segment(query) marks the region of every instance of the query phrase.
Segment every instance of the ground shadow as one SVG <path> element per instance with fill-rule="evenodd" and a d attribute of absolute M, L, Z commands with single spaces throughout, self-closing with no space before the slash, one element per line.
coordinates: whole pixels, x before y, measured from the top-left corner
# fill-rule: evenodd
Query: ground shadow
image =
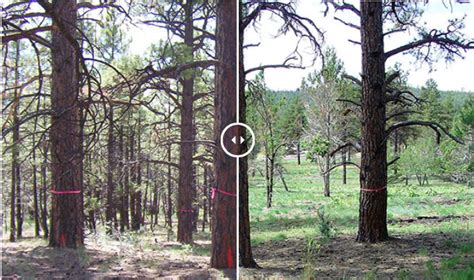
<path fill-rule="evenodd" d="M 369 273 L 375 274 L 380 279 L 391 279 L 405 273 L 409 274 L 414 279 L 419 279 L 426 276 L 426 265 L 430 260 L 436 265 L 440 260 L 455 256 L 460 246 L 472 244 L 473 236 L 472 232 L 451 232 L 449 233 L 425 233 L 396 235 L 386 242 L 371 244 L 357 243 L 354 236 L 342 236 L 334 238 L 326 244 L 322 245 L 319 251 L 312 260 L 311 265 L 314 270 L 314 275 L 319 279 L 337 279 L 351 277 L 363 277 Z M 290 240 L 265 242 L 254 247 L 255 258 L 262 269 L 245 269 L 241 270 L 242 279 L 294 278 L 301 277 L 303 273 L 307 246 L 307 241 L 303 239 L 294 239 Z M 474 257 L 472 250 L 465 256 L 465 263 Z"/>

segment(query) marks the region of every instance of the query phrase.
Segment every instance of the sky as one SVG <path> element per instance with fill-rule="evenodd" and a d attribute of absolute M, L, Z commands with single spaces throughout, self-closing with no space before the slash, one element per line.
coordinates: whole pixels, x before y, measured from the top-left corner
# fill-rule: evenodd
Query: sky
<path fill-rule="evenodd" d="M 389 59 L 386 64 L 387 68 L 398 62 L 402 64 L 402 69 L 409 72 L 408 81 L 410 85 L 419 87 L 424 85 L 427 79 L 431 78 L 435 79 L 440 90 L 459 90 L 474 91 L 473 73 L 472 68 L 474 64 L 474 50 L 464 54 L 465 59 L 457 58 L 454 63 L 446 64 L 443 58 L 432 66 L 432 72 L 426 64 L 417 63 L 413 56 L 400 54 Z M 325 47 L 334 47 L 338 56 L 343 62 L 347 73 L 357 77 L 361 71 L 361 47 L 350 42 L 348 40 L 360 41 L 359 31 L 351 28 L 333 19 L 334 15 L 332 8 L 326 17 L 323 16 L 324 6 L 318 0 L 297 0 L 297 14 L 312 19 L 321 30 L 325 32 Z M 245 44 L 259 44 L 259 47 L 246 48 L 244 53 L 246 69 L 266 64 L 280 64 L 295 49 L 297 38 L 292 35 L 276 36 L 281 23 L 265 15 L 255 27 L 246 29 Z M 420 22 L 425 23 L 431 28 L 444 29 L 449 18 L 466 16 L 464 33 L 467 37 L 474 38 L 474 3 L 466 4 L 453 4 L 452 8 L 443 6 L 443 1 L 435 1 L 430 1 Z M 265 69 L 265 78 L 267 86 L 274 90 L 296 90 L 301 84 L 301 80 L 311 72 L 320 69 L 321 65 L 318 57 L 315 64 L 311 66 L 314 53 L 308 46 L 303 44 L 302 50 L 305 69 Z M 160 28 L 134 26 L 129 30 L 132 40 L 129 51 L 142 56 L 151 44 L 166 38 L 166 32 Z M 389 50 L 406 43 L 413 39 L 414 33 L 393 35 L 385 40 L 385 50 Z M 358 24 L 358 18 L 350 13 L 343 11 L 335 14 L 346 21 Z M 357 6 L 357 1 L 347 1 Z M 449 0 L 443 0 L 448 4 Z"/>
<path fill-rule="evenodd" d="M 402 63 L 402 69 L 409 71 L 408 81 L 413 86 L 423 86 L 428 78 L 432 78 L 436 80 L 441 90 L 463 90 L 474 91 L 473 72 L 472 67 L 474 63 L 474 50 L 466 53 L 464 60 L 459 58 L 453 63 L 448 64 L 442 59 L 432 66 L 433 70 L 431 73 L 428 66 L 416 62 L 413 56 L 400 54 L 389 59 L 386 66 L 392 66 L 397 62 Z M 324 7 L 319 1 L 309 0 L 298 0 L 297 13 L 312 19 L 318 27 L 325 32 L 325 45 L 334 47 L 338 56 L 343 62 L 347 73 L 357 77 L 361 71 L 361 53 L 360 46 L 349 42 L 348 39 L 360 41 L 359 31 L 351 28 L 333 19 L 334 15 L 332 11 L 325 18 L 322 13 Z M 246 48 L 244 55 L 247 69 L 260 65 L 281 63 L 295 47 L 297 38 L 292 35 L 275 37 L 281 22 L 273 20 L 267 16 L 262 18 L 256 28 L 249 28 L 245 36 L 245 44 L 253 43 L 260 43 L 258 47 Z M 461 17 L 466 14 L 464 34 L 474 39 L 474 4 L 454 4 L 452 11 L 444 6 L 441 1 L 430 1 L 420 23 L 426 23 L 431 28 L 445 29 L 447 20 L 454 17 Z M 265 69 L 265 78 L 267 86 L 274 90 L 295 90 L 300 86 L 302 78 L 308 75 L 308 73 L 320 68 L 320 63 L 316 62 L 315 66 L 304 69 Z M 385 40 L 385 47 L 386 51 L 405 44 L 411 40 L 415 34 L 395 35 Z M 358 18 L 350 12 L 340 11 L 336 15 L 346 21 L 358 24 Z M 308 48 L 302 48 L 307 52 L 305 65 L 309 65 L 313 52 L 309 52 Z M 356 5 L 356 1 L 348 1 Z"/>

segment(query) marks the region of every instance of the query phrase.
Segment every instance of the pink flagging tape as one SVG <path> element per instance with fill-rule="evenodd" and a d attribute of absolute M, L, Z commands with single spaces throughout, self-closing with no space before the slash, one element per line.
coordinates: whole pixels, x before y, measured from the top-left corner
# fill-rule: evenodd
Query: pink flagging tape
<path fill-rule="evenodd" d="M 211 199 L 214 199 L 217 192 L 218 192 L 225 195 L 230 196 L 236 197 L 237 196 L 236 194 L 227 192 L 216 188 L 212 188 Z"/>
<path fill-rule="evenodd" d="M 190 213 L 194 212 L 194 210 L 192 209 L 182 209 L 180 210 L 179 211 L 179 212 Z"/>
<path fill-rule="evenodd" d="M 49 191 L 53 194 L 63 195 L 61 194 L 80 194 L 81 192 L 81 190 L 69 190 L 59 191 L 55 190 L 51 190 Z"/>
<path fill-rule="evenodd" d="M 380 192 L 388 188 L 387 187 L 387 186 L 384 187 L 376 189 L 360 189 L 361 191 L 370 192 Z"/>

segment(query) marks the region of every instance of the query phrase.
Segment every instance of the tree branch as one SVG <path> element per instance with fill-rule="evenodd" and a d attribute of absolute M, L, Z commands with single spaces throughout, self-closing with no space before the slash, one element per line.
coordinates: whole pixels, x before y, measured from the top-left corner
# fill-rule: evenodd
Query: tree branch
<path fill-rule="evenodd" d="M 399 129 L 403 127 L 414 126 L 422 126 L 429 127 L 435 131 L 437 135 L 437 143 L 441 143 L 440 142 L 441 135 L 440 130 L 446 134 L 447 136 L 456 142 L 460 144 L 464 144 L 464 142 L 460 139 L 451 134 L 449 131 L 438 123 L 430 121 L 423 121 L 413 120 L 411 121 L 405 121 L 397 123 L 389 127 L 386 131 L 386 136 L 384 140 L 385 141 L 386 141 L 391 133 L 398 129 Z"/>

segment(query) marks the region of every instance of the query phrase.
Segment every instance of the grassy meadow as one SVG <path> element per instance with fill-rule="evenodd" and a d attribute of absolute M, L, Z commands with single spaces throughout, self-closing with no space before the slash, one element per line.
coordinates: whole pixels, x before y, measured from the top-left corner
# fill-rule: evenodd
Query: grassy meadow
<path fill-rule="evenodd" d="M 358 215 L 359 183 L 358 170 L 348 166 L 347 185 L 342 185 L 342 168 L 335 170 L 331 176 L 331 197 L 324 197 L 322 181 L 318 174 L 317 165 L 303 159 L 300 166 L 294 159 L 284 159 L 283 163 L 289 193 L 285 190 L 279 177 L 275 178 L 273 205 L 270 209 L 266 208 L 266 196 L 265 179 L 258 171 L 250 179 L 250 207 L 252 240 L 257 260 L 264 269 L 259 275 L 265 278 L 272 274 L 271 268 L 265 272 L 265 265 L 272 266 L 276 261 L 273 257 L 279 248 L 289 248 L 287 262 L 293 260 L 294 268 L 275 268 L 277 277 L 302 275 L 306 272 L 308 264 L 318 271 L 321 277 L 359 277 L 384 276 L 410 279 L 410 275 L 425 276 L 433 271 L 441 273 L 439 270 L 460 271 L 461 278 L 452 279 L 464 279 L 462 275 L 474 276 L 474 233 L 472 226 L 474 215 L 474 188 L 430 178 L 429 185 L 419 186 L 414 178 L 407 186 L 403 183 L 388 184 L 388 208 L 389 234 L 396 240 L 380 244 L 358 244 L 354 241 L 357 233 Z M 355 255 L 360 248 L 351 248 L 362 246 L 370 251 L 360 250 L 360 254 L 378 255 L 370 250 L 378 249 L 382 258 L 389 253 L 383 252 L 384 247 L 391 248 L 393 242 L 396 248 L 390 251 L 403 257 L 406 248 L 416 261 L 417 265 L 411 266 L 400 264 L 396 271 L 387 273 L 377 265 L 384 262 L 374 259 L 372 267 L 357 269 L 348 268 L 347 274 L 326 274 L 318 263 L 319 254 L 332 256 L 336 254 L 342 255 L 342 264 L 352 257 L 349 255 L 344 262 L 345 248 L 331 248 L 335 246 L 346 246 Z M 317 253 L 308 260 L 308 253 L 315 244 L 310 240 L 321 240 L 321 227 L 326 227 L 330 241 L 318 243 Z M 324 253 L 326 246 L 329 252 Z"/>

